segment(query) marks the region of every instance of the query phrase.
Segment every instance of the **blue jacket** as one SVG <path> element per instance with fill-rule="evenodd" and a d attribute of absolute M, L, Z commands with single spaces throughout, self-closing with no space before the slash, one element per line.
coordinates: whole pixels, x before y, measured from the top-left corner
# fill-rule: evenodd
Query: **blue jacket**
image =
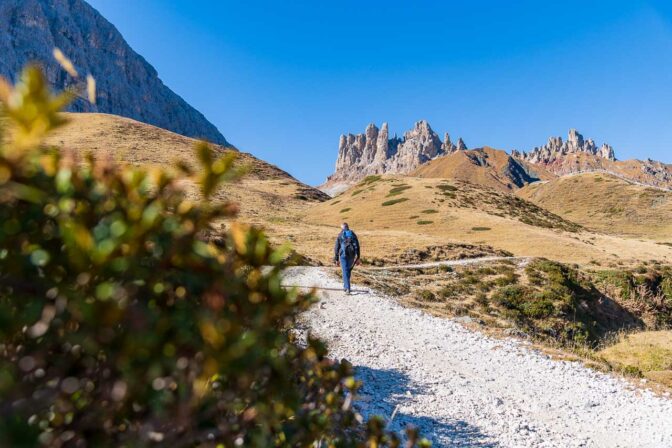
<path fill-rule="evenodd" d="M 344 237 L 343 235 L 344 231 L 341 231 L 338 236 L 335 243 L 334 252 L 334 260 L 338 260 L 341 255 L 341 248 Z M 360 245 L 357 237 L 354 231 L 350 230 L 352 233 L 352 237 L 356 251 L 356 258 L 360 259 Z"/>

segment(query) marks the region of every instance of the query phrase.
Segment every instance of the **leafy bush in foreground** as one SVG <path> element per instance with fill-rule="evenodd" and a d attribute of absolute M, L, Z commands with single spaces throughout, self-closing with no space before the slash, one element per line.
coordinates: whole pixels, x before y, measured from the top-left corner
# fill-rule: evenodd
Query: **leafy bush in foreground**
<path fill-rule="evenodd" d="M 304 348 L 291 343 L 287 330 L 297 314 L 311 305 L 313 296 L 285 290 L 280 286 L 283 252 L 273 250 L 261 231 L 234 224 L 217 245 L 204 239 L 213 220 L 234 215 L 234 205 L 212 203 L 207 200 L 221 182 L 237 177 L 232 157 L 218 158 L 206 144 L 198 145 L 201 172 L 176 175 L 161 169 L 132 168 L 90 158 L 86 160 L 39 146 L 46 134 L 66 121 L 59 111 L 72 98 L 70 94 L 52 95 L 38 69 L 28 68 L 15 88 L 0 78 L 1 123 L 8 126 L 8 135 L 0 146 L 0 446 L 229 446 L 365 446 L 398 446 L 396 438 L 385 433 L 379 420 L 370 421 L 366 436 L 357 430 L 359 418 L 350 405 L 357 386 L 348 363 L 330 361 L 321 342 L 310 339 Z M 178 184 L 188 180 L 187 175 L 199 182 L 204 201 L 192 202 L 183 195 Z"/>

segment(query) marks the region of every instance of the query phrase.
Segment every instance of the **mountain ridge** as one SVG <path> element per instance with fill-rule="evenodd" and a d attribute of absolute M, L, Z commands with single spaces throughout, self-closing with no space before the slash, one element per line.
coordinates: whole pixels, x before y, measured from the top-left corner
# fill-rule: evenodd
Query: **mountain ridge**
<path fill-rule="evenodd" d="M 0 74 L 13 81 L 27 63 L 36 62 L 42 65 L 50 84 L 60 90 L 74 85 L 75 81 L 68 77 L 52 56 L 53 49 L 58 48 L 71 59 L 80 74 L 91 74 L 97 81 L 97 102 L 95 106 L 83 101 L 75 101 L 68 110 L 74 112 L 101 112 L 127 117 L 190 137 L 203 139 L 228 147 L 232 146 L 213 124 L 161 81 L 155 68 L 131 48 L 117 29 L 94 8 L 83 0 L 3 0 L 0 4 L 0 53 L 3 57 L 0 61 Z"/>
<path fill-rule="evenodd" d="M 368 175 L 397 174 L 424 177 L 444 177 L 479 182 L 498 189 L 513 190 L 534 182 L 584 172 L 606 172 L 629 181 L 667 190 L 672 189 L 672 165 L 652 160 L 618 160 L 613 147 L 607 143 L 597 146 L 592 138 L 585 138 L 575 129 L 570 129 L 566 141 L 561 137 L 550 137 L 546 144 L 525 152 L 514 149 L 510 153 L 487 146 L 469 151 L 461 138 L 454 144 L 446 132 L 443 142 L 426 120 L 421 120 L 400 139 L 395 135 L 390 140 L 388 127 L 385 122 L 380 130 L 371 123 L 363 134 L 347 134 L 340 137 L 338 155 L 335 172 L 319 188 L 331 195 L 338 194 Z M 465 171 L 488 171 L 488 175 Z M 497 163 L 493 165 L 485 162 L 489 158 Z"/>

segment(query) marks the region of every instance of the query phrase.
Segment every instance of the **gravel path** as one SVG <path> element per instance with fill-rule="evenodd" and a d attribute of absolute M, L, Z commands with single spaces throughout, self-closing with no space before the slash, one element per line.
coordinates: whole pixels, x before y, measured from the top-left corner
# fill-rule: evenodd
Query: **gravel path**
<path fill-rule="evenodd" d="M 353 296 L 345 296 L 340 290 L 340 281 L 323 268 L 299 267 L 286 271 L 286 284 L 320 288 L 321 302 L 302 317 L 302 326 L 328 342 L 334 358 L 346 358 L 357 367 L 357 374 L 365 383 L 358 406 L 363 415 L 395 416 L 389 424 L 390 429 L 399 431 L 409 424 L 415 425 L 438 446 L 481 447 L 672 447 L 672 400 L 655 396 L 652 392 L 636 390 L 624 380 L 594 371 L 575 363 L 555 361 L 515 340 L 497 340 L 467 329 L 453 321 L 430 316 L 418 310 L 406 308 L 374 291 L 355 286 Z"/>
<path fill-rule="evenodd" d="M 429 262 L 416 264 L 396 265 L 377 267 L 366 267 L 367 270 L 389 270 L 412 269 L 422 269 L 443 266 L 463 266 L 475 264 L 483 264 L 483 263 L 509 260 L 521 262 L 526 262 L 530 260 L 530 257 L 511 257 L 492 256 L 486 257 L 468 259 L 452 260 Z"/>

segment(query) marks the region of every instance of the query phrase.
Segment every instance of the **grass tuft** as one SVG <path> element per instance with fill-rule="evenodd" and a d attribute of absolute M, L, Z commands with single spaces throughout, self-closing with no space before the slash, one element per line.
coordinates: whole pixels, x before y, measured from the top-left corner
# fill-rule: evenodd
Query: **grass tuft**
<path fill-rule="evenodd" d="M 385 207 L 385 206 L 389 206 L 393 205 L 410 200 L 407 198 L 397 198 L 399 199 L 395 199 L 383 202 L 381 205 Z"/>

